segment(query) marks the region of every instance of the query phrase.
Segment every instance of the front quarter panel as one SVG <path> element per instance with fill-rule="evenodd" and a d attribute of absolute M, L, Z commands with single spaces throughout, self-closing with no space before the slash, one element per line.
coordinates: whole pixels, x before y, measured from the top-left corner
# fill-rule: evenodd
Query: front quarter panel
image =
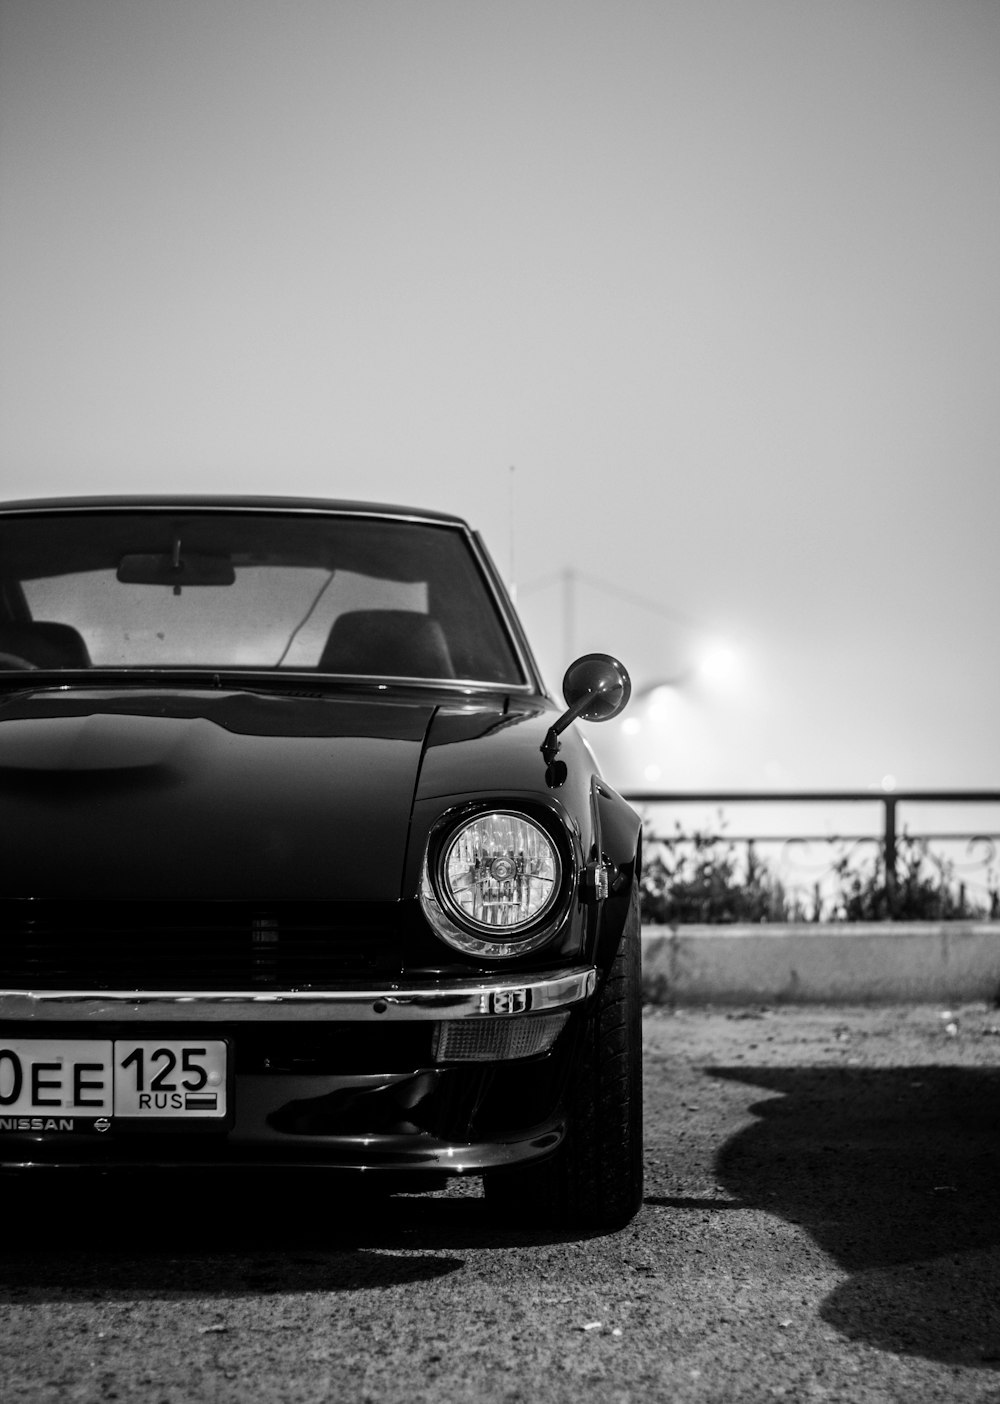
<path fill-rule="evenodd" d="M 516 708 L 439 712 L 432 725 L 420 774 L 407 853 L 404 892 L 408 896 L 418 893 L 427 844 L 435 828 L 473 807 L 521 809 L 540 818 L 558 831 L 574 868 L 566 920 L 552 941 L 533 955 L 536 960 L 597 958 L 602 926 L 621 927 L 628 904 L 629 885 L 637 859 L 640 821 L 626 803 L 602 781 L 591 751 L 573 727 L 563 733 L 560 758 L 567 768 L 563 785 L 549 785 L 540 746 L 557 712 L 537 703 Z M 612 877 L 611 902 L 598 900 L 587 872 L 596 864 L 603 864 Z M 605 906 L 610 920 L 600 920 Z M 623 911 L 618 898 L 624 888 Z"/>

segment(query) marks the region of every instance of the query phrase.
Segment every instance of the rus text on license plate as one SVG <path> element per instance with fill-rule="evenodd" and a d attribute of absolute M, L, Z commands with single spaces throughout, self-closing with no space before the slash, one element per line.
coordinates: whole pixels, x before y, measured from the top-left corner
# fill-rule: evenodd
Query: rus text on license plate
<path fill-rule="evenodd" d="M 227 1112 L 226 1042 L 219 1040 L 126 1040 L 0 1039 L 0 1116 L 25 1115 L 56 1117 L 111 1117 L 191 1120 L 224 1119 Z"/>

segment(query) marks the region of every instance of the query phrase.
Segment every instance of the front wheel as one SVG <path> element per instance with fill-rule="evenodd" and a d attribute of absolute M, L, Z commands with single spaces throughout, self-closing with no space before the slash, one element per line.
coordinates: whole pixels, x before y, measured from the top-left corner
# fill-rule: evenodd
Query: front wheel
<path fill-rule="evenodd" d="M 512 1170 L 487 1172 L 484 1177 L 485 1200 L 509 1222 L 524 1222 L 606 1229 L 620 1228 L 630 1221 L 641 1205 L 643 1185 L 641 965 L 639 895 L 635 884 L 616 953 L 582 1031 L 582 1044 L 574 1083 L 569 1092 L 566 1136 L 554 1155 L 541 1162 Z"/>

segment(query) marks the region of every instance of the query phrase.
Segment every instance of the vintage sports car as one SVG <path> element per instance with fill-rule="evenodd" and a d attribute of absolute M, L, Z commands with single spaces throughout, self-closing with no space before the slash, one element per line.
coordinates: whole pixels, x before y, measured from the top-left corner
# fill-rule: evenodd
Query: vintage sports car
<path fill-rule="evenodd" d="M 628 701 L 629 676 L 613 657 L 587 654 L 566 671 L 564 709 L 548 696 L 513 608 L 479 536 L 457 517 L 402 508 L 311 500 L 245 497 L 46 500 L 0 505 L 0 824 L 4 844 L 0 928 L 0 1165 L 7 1167 L 327 1167 L 389 1186 L 439 1187 L 442 1175 L 481 1175 L 487 1201 L 506 1217 L 613 1228 L 628 1221 L 642 1201 L 638 878 L 641 836 L 638 817 L 604 780 L 574 721 L 614 717 Z"/>

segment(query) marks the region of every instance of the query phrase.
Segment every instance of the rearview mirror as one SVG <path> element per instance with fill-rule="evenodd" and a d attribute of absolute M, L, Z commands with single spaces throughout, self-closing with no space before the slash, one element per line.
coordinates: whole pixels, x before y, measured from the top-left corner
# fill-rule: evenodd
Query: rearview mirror
<path fill-rule="evenodd" d="M 229 556 L 175 551 L 174 553 L 136 553 L 123 556 L 117 569 L 117 578 L 120 583 L 177 587 L 214 586 L 232 586 L 235 582 L 235 570 Z"/>

